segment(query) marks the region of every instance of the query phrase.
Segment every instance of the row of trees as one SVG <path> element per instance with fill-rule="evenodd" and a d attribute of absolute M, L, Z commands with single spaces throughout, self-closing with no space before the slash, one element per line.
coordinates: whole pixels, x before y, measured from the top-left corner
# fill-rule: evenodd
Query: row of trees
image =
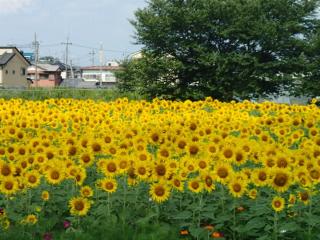
<path fill-rule="evenodd" d="M 126 91 L 137 91 L 150 97 L 162 97 L 172 99 L 199 99 L 209 95 L 222 100 L 245 99 L 274 94 L 279 94 L 283 91 L 288 91 L 293 94 L 314 96 L 320 94 L 320 21 L 317 12 L 320 1 L 316 0 L 150 0 L 146 8 L 137 10 L 135 14 L 135 20 L 131 21 L 136 30 L 136 44 L 143 44 L 142 58 L 127 60 L 123 63 L 123 70 L 118 75 L 120 89 Z"/>

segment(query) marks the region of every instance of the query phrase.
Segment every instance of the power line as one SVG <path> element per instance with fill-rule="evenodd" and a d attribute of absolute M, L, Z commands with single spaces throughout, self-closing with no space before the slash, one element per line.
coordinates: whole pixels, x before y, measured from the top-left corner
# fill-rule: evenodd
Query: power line
<path fill-rule="evenodd" d="M 96 53 L 94 49 L 92 49 L 92 51 L 88 54 L 91 55 L 91 60 L 92 66 L 94 66 L 95 60 L 95 55 Z"/>

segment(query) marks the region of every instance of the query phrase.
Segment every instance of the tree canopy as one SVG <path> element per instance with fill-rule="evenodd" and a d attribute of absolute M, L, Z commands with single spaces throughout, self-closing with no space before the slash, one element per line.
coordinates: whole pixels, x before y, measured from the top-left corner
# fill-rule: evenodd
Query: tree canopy
<path fill-rule="evenodd" d="M 243 99 L 272 94 L 277 94 L 285 89 L 291 90 L 298 84 L 300 93 L 307 88 L 312 88 L 312 84 L 320 75 L 318 68 L 320 62 L 319 53 L 319 31 L 320 21 L 316 18 L 319 0 L 150 0 L 146 8 L 137 10 L 135 14 L 135 19 L 131 21 L 136 30 L 136 42 L 143 45 L 143 59 L 125 62 L 124 72 L 120 73 L 120 88 L 124 89 L 128 86 L 152 97 L 162 96 L 167 98 L 194 99 L 210 96 L 223 100 Z"/>

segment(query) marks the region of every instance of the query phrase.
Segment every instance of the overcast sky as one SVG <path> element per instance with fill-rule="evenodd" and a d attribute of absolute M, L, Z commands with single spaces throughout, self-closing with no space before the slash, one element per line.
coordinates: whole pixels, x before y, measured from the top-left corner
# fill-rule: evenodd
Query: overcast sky
<path fill-rule="evenodd" d="M 32 51 L 29 47 L 33 40 L 35 31 L 37 33 L 40 44 L 40 55 L 50 55 L 62 58 L 64 54 L 65 47 L 60 44 L 66 41 L 68 35 L 73 44 L 70 48 L 70 54 L 74 63 L 80 65 L 90 65 L 90 55 L 91 47 L 99 48 L 100 41 L 102 42 L 105 50 L 107 60 L 120 59 L 127 55 L 140 49 L 140 46 L 136 46 L 132 37 L 134 33 L 134 29 L 127 19 L 133 19 L 135 10 L 146 6 L 145 0 L 0 0 L 0 45 L 15 44 L 21 47 L 27 52 Z M 99 61 L 98 52 L 95 56 L 95 63 Z"/>

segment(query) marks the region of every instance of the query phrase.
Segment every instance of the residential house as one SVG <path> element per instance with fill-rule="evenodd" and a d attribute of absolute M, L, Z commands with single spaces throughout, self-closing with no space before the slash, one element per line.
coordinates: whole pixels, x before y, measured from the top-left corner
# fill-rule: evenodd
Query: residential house
<path fill-rule="evenodd" d="M 28 76 L 33 82 L 32 87 L 39 87 L 44 88 L 49 87 L 54 87 L 59 86 L 62 80 L 61 75 L 61 69 L 59 65 L 43 64 L 38 64 L 37 67 L 37 71 L 35 65 L 32 65 L 32 66 L 28 68 Z M 36 70 L 37 72 L 37 80 L 36 77 Z"/>
<path fill-rule="evenodd" d="M 5 88 L 26 88 L 30 86 L 30 82 L 27 78 L 27 69 L 30 65 L 30 63 L 16 47 L 0 47 L 0 87 Z"/>
<path fill-rule="evenodd" d="M 81 68 L 82 74 L 82 79 L 86 82 L 95 82 L 97 86 L 99 86 L 101 81 L 103 87 L 113 87 L 116 85 L 117 81 L 115 74 L 115 72 L 119 71 L 121 68 L 118 63 L 114 62 L 108 62 L 106 66 L 95 66 L 85 67 Z"/>

